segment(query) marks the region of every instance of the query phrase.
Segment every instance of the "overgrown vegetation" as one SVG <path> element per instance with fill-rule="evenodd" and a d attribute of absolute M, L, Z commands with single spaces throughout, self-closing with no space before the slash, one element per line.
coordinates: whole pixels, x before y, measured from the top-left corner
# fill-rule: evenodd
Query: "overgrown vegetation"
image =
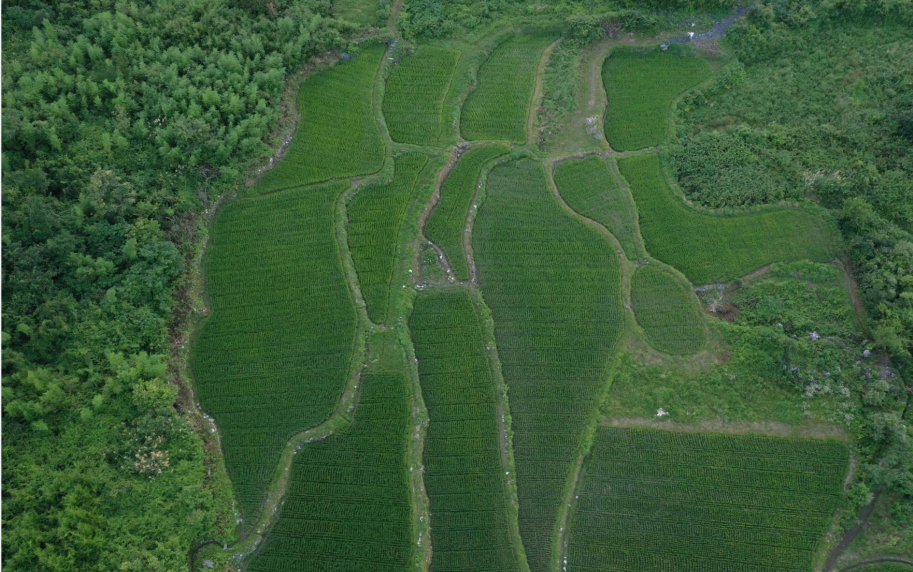
<path fill-rule="evenodd" d="M 245 169 L 271 152 L 264 142 L 277 122 L 285 78 L 313 54 L 346 46 L 324 0 L 274 0 L 275 11 L 249 9 L 225 0 L 186 0 L 133 3 L 75 1 L 59 3 L 23 0 L 3 4 L 3 467 L 4 570 L 181 570 L 192 542 L 223 533 L 230 523 L 217 519 L 217 510 L 230 513 L 223 492 L 203 485 L 206 474 L 201 437 L 191 432 L 182 404 L 175 410 L 177 391 L 165 362 L 170 346 L 167 331 L 174 315 L 180 323 L 192 307 L 185 294 L 187 262 L 199 244 L 196 217 L 214 196 L 238 184 Z"/>

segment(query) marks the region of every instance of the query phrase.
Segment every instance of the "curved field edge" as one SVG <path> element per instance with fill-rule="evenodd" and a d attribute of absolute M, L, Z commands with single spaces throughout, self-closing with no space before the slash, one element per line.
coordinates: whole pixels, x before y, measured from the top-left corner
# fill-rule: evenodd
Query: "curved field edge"
<path fill-rule="evenodd" d="M 619 169 L 633 195 L 639 215 L 641 233 L 650 255 L 678 269 L 696 285 L 735 279 L 772 262 L 785 262 L 804 259 L 821 262 L 829 261 L 834 256 L 836 231 L 833 219 L 819 209 L 773 208 L 758 212 L 728 216 L 704 213 L 685 204 L 669 185 L 658 156 L 652 153 L 619 159 Z"/>
<path fill-rule="evenodd" d="M 301 115 L 296 132 L 280 163 L 266 173 L 247 194 L 262 194 L 313 183 L 375 173 L 383 167 L 385 153 L 384 133 L 377 124 L 375 100 L 380 75 L 384 69 L 386 49 L 381 45 L 370 45 L 357 57 L 308 76 L 301 85 L 298 106 Z"/>
<path fill-rule="evenodd" d="M 348 183 L 339 182 L 318 187 L 235 201 L 224 208 L 214 225 L 211 244 L 204 264 L 212 311 L 194 339 L 191 367 L 203 408 L 218 419 L 223 433 L 223 453 L 239 499 L 242 517 L 249 521 L 265 494 L 272 468 L 258 465 L 248 455 L 263 455 L 267 446 L 278 458 L 289 437 L 326 419 L 343 393 L 351 361 L 358 344 L 358 324 L 352 296 L 347 286 L 335 228 L 334 210 Z M 315 290 L 303 267 L 320 261 L 322 285 Z M 294 406 L 292 395 L 310 393 L 310 410 Z M 265 401 L 281 390 L 287 394 L 279 403 L 265 404 L 275 415 L 262 415 Z M 300 363 L 294 357 L 300 355 L 327 356 L 316 364 Z M 268 216 L 270 226 L 266 230 L 256 226 L 258 216 Z M 256 368 L 247 363 L 258 355 L 270 357 Z M 243 473 L 239 473 L 232 458 L 242 454 Z M 317 217 L 307 229 L 300 223 L 300 217 Z M 301 295 L 313 312 L 303 312 Z M 336 384 L 328 384 L 327 375 L 340 378 Z M 261 391 L 264 382 L 273 388 L 264 395 Z M 238 401 L 245 395 L 250 401 Z"/>
<path fill-rule="evenodd" d="M 588 425 L 595 422 L 599 401 L 605 394 L 609 360 L 623 329 L 620 261 L 607 238 L 580 222 L 574 215 L 561 209 L 549 190 L 543 166 L 527 159 L 497 166 L 488 176 L 484 200 L 472 233 L 475 262 L 480 266 L 481 292 L 492 311 L 503 374 L 510 391 L 520 506 L 520 528 L 531 570 L 547 570 L 561 498 Z M 581 285 L 593 286 L 599 293 L 585 309 L 564 307 L 566 335 L 558 335 L 553 324 L 546 328 L 538 321 L 524 322 L 522 306 L 535 313 L 545 297 L 553 301 L 564 300 L 563 290 Z M 548 354 L 557 338 L 594 335 L 603 329 L 609 330 L 594 338 L 594 350 L 561 350 L 579 354 L 546 366 L 546 361 L 534 367 L 538 347 Z M 569 425 L 567 416 L 536 418 L 537 387 L 554 392 L 557 400 L 548 402 L 574 417 L 573 411 L 587 411 Z M 525 256 L 543 262 L 568 264 L 557 283 L 549 275 L 536 274 L 534 264 L 521 261 Z M 560 384 L 524 382 L 530 367 L 547 374 L 550 369 Z M 532 461 L 544 438 L 549 442 L 548 451 L 562 451 L 561 456 L 538 462 Z M 595 275 L 571 263 L 584 252 Z M 563 240 L 544 240 L 557 224 Z M 599 315 L 611 309 L 615 319 Z M 572 318 L 576 311 L 587 315 Z M 586 404 L 578 403 L 586 393 Z M 561 429 L 554 425 L 559 417 Z M 567 441 L 563 447 L 556 439 Z"/>
<path fill-rule="evenodd" d="M 656 266 L 646 265 L 638 268 L 634 273 L 631 284 L 632 291 L 631 295 L 633 312 L 638 323 L 644 330 L 649 343 L 658 351 L 674 355 L 689 355 L 697 352 L 706 344 L 708 335 L 702 317 L 702 313 L 690 294 L 673 275 Z"/>
<path fill-rule="evenodd" d="M 463 247 L 469 213 L 473 200 L 479 186 L 484 167 L 495 159 L 508 153 L 509 149 L 506 145 L 492 144 L 471 147 L 460 155 L 452 169 L 447 173 L 439 188 L 439 197 L 424 226 L 424 235 L 440 248 L 449 264 L 455 277 L 460 280 L 468 280 L 470 275 L 466 252 Z"/>
<path fill-rule="evenodd" d="M 437 549 L 432 554 L 432 569 L 445 570 L 470 566 L 474 569 L 521 570 L 519 552 L 511 538 L 508 482 L 510 471 L 504 464 L 504 448 L 500 426 L 504 421 L 504 413 L 498 411 L 497 389 L 488 358 L 492 346 L 485 346 L 481 322 L 467 290 L 460 288 L 436 288 L 420 292 L 415 301 L 409 325 L 417 357 L 423 396 L 429 412 L 429 427 L 425 450 L 425 471 L 431 506 L 432 539 Z"/>

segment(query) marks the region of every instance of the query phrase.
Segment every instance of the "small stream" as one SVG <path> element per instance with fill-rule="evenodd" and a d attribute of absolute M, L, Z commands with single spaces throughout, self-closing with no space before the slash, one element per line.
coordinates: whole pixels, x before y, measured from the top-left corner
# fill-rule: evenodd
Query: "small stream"
<path fill-rule="evenodd" d="M 728 28 L 750 10 L 751 6 L 744 6 L 736 10 L 731 14 L 716 23 L 709 31 L 691 36 L 687 35 L 679 36 L 668 39 L 666 43 L 673 43 L 677 44 L 686 43 L 707 39 L 715 39 L 724 37 Z"/>

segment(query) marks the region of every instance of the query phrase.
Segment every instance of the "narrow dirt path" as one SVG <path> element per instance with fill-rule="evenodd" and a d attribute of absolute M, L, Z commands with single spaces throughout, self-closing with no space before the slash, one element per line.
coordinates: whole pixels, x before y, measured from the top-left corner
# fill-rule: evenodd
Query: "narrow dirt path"
<path fill-rule="evenodd" d="M 439 203 L 441 198 L 442 186 L 457 163 L 462 154 L 471 147 L 466 144 L 459 144 L 448 153 L 448 160 L 440 172 L 437 179 L 434 190 L 429 200 L 419 217 L 418 224 L 422 237 L 431 247 L 435 251 L 442 266 L 449 282 L 453 282 L 457 281 L 456 277 L 448 258 L 441 248 L 435 243 L 426 237 L 424 233 L 425 226 L 432 213 Z"/>
<path fill-rule="evenodd" d="M 893 563 L 909 565 L 913 572 L 913 559 L 909 559 L 893 556 L 881 556 L 865 560 L 842 569 L 840 572 L 849 572 L 872 565 L 881 564 Z"/>
<path fill-rule="evenodd" d="M 387 26 L 390 33 L 394 38 L 398 38 L 398 27 L 399 15 L 405 0 L 395 0 L 390 13 Z"/>
<path fill-rule="evenodd" d="M 861 510 L 857 520 L 843 535 L 837 545 L 834 546 L 829 553 L 822 571 L 827 572 L 833 570 L 838 560 L 855 540 L 860 533 L 870 517 L 881 494 L 881 491 L 875 491 L 871 501 Z"/>
<path fill-rule="evenodd" d="M 560 38 L 547 46 L 543 51 L 536 71 L 534 89 L 530 103 L 530 107 L 527 122 L 527 138 L 526 145 L 536 144 L 537 136 L 536 120 L 538 115 L 538 110 L 543 94 L 544 74 L 550 56 L 553 51 L 561 41 Z"/>

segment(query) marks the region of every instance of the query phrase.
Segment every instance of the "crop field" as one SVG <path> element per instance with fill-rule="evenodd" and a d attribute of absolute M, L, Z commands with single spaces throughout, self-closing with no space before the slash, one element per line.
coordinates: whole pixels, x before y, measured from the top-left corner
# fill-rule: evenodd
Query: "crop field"
<path fill-rule="evenodd" d="M 480 322 L 468 294 L 461 289 L 419 294 L 410 323 L 417 358 L 423 397 L 428 410 L 430 422 L 424 448 L 425 482 L 430 501 L 432 556 L 431 569 L 439 572 L 462 570 L 504 572 L 520 570 L 517 554 L 511 541 L 510 517 L 508 511 L 508 491 L 500 458 L 497 389 L 491 374 Z"/>
<path fill-rule="evenodd" d="M 475 260 L 479 267 L 481 291 L 495 319 L 495 334 L 504 377 L 509 389 L 519 501 L 519 525 L 531 572 L 542 572 L 548 568 L 551 538 L 563 490 L 584 429 L 601 400 L 607 380 L 607 364 L 623 324 L 620 259 L 607 238 L 562 209 L 549 190 L 542 165 L 529 159 L 496 166 L 487 180 L 486 197 L 474 225 L 472 241 Z"/>
<path fill-rule="evenodd" d="M 410 490 L 406 457 L 410 427 L 409 381 L 402 373 L 370 372 L 361 377 L 362 390 L 354 421 L 348 428 L 321 441 L 305 444 L 295 457 L 290 489 L 279 516 L 265 542 L 246 569 L 252 572 L 331 570 L 338 572 L 388 572 L 409 570 L 413 553 Z"/>
<path fill-rule="evenodd" d="M 659 158 L 654 153 L 619 160 L 619 169 L 629 184 L 640 216 L 640 229 L 647 249 L 652 256 L 680 270 L 696 285 L 735 279 L 771 262 L 785 262 L 805 259 L 821 262 L 830 260 L 833 255 L 834 230 L 822 216 L 797 209 L 784 209 L 734 216 L 712 215 L 691 209 L 675 196 L 664 178 Z"/>
<path fill-rule="evenodd" d="M 384 96 L 383 111 L 391 137 L 394 141 L 419 145 L 435 144 L 441 135 L 442 127 L 442 106 L 460 55 L 458 51 L 426 46 L 416 48 L 414 53 L 405 56 L 394 68 L 389 77 Z"/>
<path fill-rule="evenodd" d="M 474 196 L 482 168 L 488 162 L 510 151 L 506 145 L 487 145 L 472 148 L 461 156 L 442 186 L 440 200 L 432 212 L 424 227 L 425 236 L 439 246 L 446 256 L 457 278 L 461 280 L 469 280 L 469 271 L 463 245 L 463 235 L 469 210 Z"/>
<path fill-rule="evenodd" d="M 692 56 L 682 50 L 670 49 L 667 53 L 657 49 L 646 53 L 632 49 L 616 49 L 604 63 L 602 74 L 608 100 L 608 106 L 605 116 L 605 134 L 610 145 L 617 151 L 630 151 L 658 145 L 666 139 L 669 133 L 672 102 L 678 95 L 708 79 L 713 74 L 707 59 Z"/>
<path fill-rule="evenodd" d="M 324 421 L 333 410 L 347 380 L 355 333 L 355 311 L 343 273 L 334 230 L 335 203 L 349 183 L 339 182 L 315 188 L 298 189 L 229 203 L 221 212 L 213 229 L 211 250 L 206 262 L 207 286 L 213 310 L 195 342 L 192 367 L 202 405 L 218 421 L 228 470 L 234 483 L 242 517 L 248 520 L 258 509 L 283 447 L 292 435 Z"/>
<path fill-rule="evenodd" d="M 350 249 L 370 318 L 378 324 L 386 320 L 391 280 L 396 262 L 400 229 L 422 170 L 428 162 L 428 157 L 420 153 L 410 153 L 396 158 L 393 179 L 390 183 L 360 189 L 348 205 L 348 238 Z"/>
<path fill-rule="evenodd" d="M 679 355 L 696 353 L 705 345 L 706 335 L 697 301 L 692 299 L 687 290 L 668 271 L 652 266 L 641 266 L 634 274 L 631 285 L 633 310 L 637 321 L 644 329 L 650 344 L 656 349 L 662 352 Z"/>
<path fill-rule="evenodd" d="M 848 469 L 848 448 L 837 441 L 703 433 L 685 433 L 651 429 L 603 428 L 599 430 L 592 453 L 586 464 L 570 526 L 567 568 L 569 572 L 615 570 L 646 572 L 674 570 L 738 570 L 743 572 L 810 571 L 841 496 L 843 480 Z"/>
<path fill-rule="evenodd" d="M 557 164 L 554 170 L 554 178 L 560 194 L 564 201 L 574 210 L 581 215 L 599 223 L 612 233 L 619 242 L 627 258 L 631 260 L 645 259 L 646 255 L 637 226 L 637 212 L 627 191 L 618 185 L 606 161 L 595 155 L 584 158 L 567 160 Z"/>
<path fill-rule="evenodd" d="M 384 146 L 373 110 L 373 94 L 377 71 L 384 49 L 381 45 L 369 47 L 355 59 L 340 62 L 328 70 L 310 75 L 302 84 L 299 100 L 300 119 L 295 136 L 279 165 L 267 173 L 253 189 L 252 193 L 262 193 L 331 179 L 361 175 L 376 172 L 383 166 Z"/>
<path fill-rule="evenodd" d="M 497 47 L 478 72 L 478 86 L 470 93 L 463 107 L 461 117 L 461 131 L 464 138 L 471 141 L 482 140 L 494 140 L 509 141 L 521 144 L 527 141 L 526 129 L 535 83 L 535 73 L 543 50 L 556 37 L 548 35 L 516 36 Z"/>

